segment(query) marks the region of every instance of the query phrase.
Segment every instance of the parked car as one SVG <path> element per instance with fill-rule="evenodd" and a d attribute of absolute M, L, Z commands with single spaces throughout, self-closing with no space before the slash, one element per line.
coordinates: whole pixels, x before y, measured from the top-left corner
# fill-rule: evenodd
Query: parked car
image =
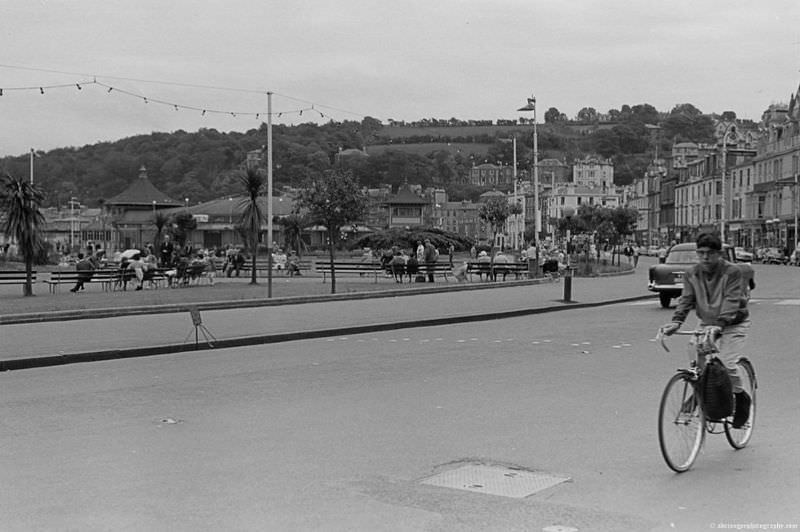
<path fill-rule="evenodd" d="M 752 262 L 754 257 L 753 253 L 749 252 L 742 247 L 735 247 L 735 257 L 736 261 L 743 262 Z"/>
<path fill-rule="evenodd" d="M 668 308 L 672 299 L 680 296 L 683 289 L 683 277 L 688 269 L 698 262 L 695 242 L 677 244 L 671 247 L 664 262 L 650 266 L 649 271 L 649 277 L 648 290 L 659 294 L 660 303 L 663 308 Z M 735 262 L 735 254 L 732 246 L 724 245 L 723 250 L 726 261 Z M 752 278 L 752 268 L 748 265 L 741 265 L 749 269 L 749 274 Z"/>
<path fill-rule="evenodd" d="M 789 260 L 789 264 L 792 265 L 796 266 L 800 266 L 800 253 L 798 253 L 798 249 L 796 247 L 795 249 L 790 256 Z"/>
<path fill-rule="evenodd" d="M 765 264 L 787 264 L 788 258 L 784 253 L 782 249 L 774 247 L 770 247 L 765 250 L 762 260 Z"/>

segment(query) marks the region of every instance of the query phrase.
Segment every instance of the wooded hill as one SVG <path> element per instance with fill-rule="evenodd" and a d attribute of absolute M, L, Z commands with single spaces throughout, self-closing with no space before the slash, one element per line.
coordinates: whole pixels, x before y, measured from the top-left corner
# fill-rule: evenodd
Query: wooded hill
<path fill-rule="evenodd" d="M 527 124 L 459 126 L 452 127 L 388 126 L 369 116 L 360 122 L 352 121 L 273 126 L 274 186 L 297 185 L 306 177 L 338 165 L 352 172 L 364 187 L 387 183 L 396 186 L 403 183 L 444 186 L 453 200 L 475 199 L 484 190 L 462 184 L 472 165 L 485 162 L 513 164 L 512 143 L 500 141 L 516 136 L 519 168 L 531 167 L 533 126 Z M 61 148 L 36 154 L 36 182 L 47 192 L 46 206 L 65 205 L 72 196 L 93 207 L 125 189 L 144 165 L 153 184 L 177 201 L 189 198 L 192 204 L 243 191 L 237 177 L 249 151 L 261 149 L 266 143 L 266 123 L 256 130 L 223 133 L 213 129 L 142 135 L 80 147 Z M 613 159 L 616 183 L 625 184 L 642 173 L 652 159 L 657 142 L 659 153 L 667 153 L 674 141 L 712 142 L 715 116 L 703 114 L 689 103 L 677 106 L 669 113 L 660 113 L 647 103 L 615 111 L 612 121 L 600 121 L 585 113 L 580 122 L 567 120 L 552 107 L 545 116 L 550 120 L 538 126 L 539 159 L 554 158 L 570 163 L 591 154 Z M 19 177 L 29 173 L 28 154 L 0 159 L 0 170 Z M 647 128 L 646 124 L 659 125 L 662 129 Z"/>

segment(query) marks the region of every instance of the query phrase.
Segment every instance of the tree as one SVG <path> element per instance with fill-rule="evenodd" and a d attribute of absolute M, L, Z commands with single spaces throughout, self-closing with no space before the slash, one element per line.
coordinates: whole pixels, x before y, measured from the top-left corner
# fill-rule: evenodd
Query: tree
<path fill-rule="evenodd" d="M 3 234 L 8 238 L 16 240 L 25 263 L 26 279 L 23 289 L 23 296 L 33 296 L 32 283 L 32 273 L 34 258 L 45 246 L 42 230 L 45 219 L 39 208 L 44 200 L 44 195 L 40 188 L 22 179 L 18 179 L 6 174 L 0 181 L 0 202 L 6 215 L 3 226 Z"/>
<path fill-rule="evenodd" d="M 598 117 L 597 111 L 591 107 L 583 107 L 577 114 L 577 120 L 581 122 L 592 123 L 597 121 Z"/>
<path fill-rule="evenodd" d="M 242 200 L 242 214 L 240 220 L 240 224 L 246 233 L 248 242 L 252 253 L 251 260 L 251 280 L 250 284 L 257 285 L 257 271 L 256 264 L 258 243 L 262 222 L 266 219 L 266 215 L 262 211 L 258 203 L 259 198 L 265 185 L 265 180 L 263 174 L 255 168 L 248 168 L 245 173 L 241 174 L 239 178 L 241 184 L 245 190 L 245 196 Z"/>
<path fill-rule="evenodd" d="M 189 233 L 197 227 L 197 222 L 189 212 L 182 212 L 174 216 L 174 222 L 172 232 L 175 242 L 179 247 L 183 247 L 186 243 Z"/>
<path fill-rule="evenodd" d="M 336 281 L 334 265 L 335 253 L 335 245 L 339 240 L 342 226 L 355 222 L 363 217 L 367 209 L 367 198 L 350 171 L 332 170 L 325 172 L 322 176 L 315 179 L 308 179 L 296 198 L 295 209 L 296 215 L 306 211 L 309 220 L 313 223 L 322 225 L 326 228 L 326 232 L 329 244 L 329 254 L 331 270 L 331 293 L 335 293 L 336 287 Z"/>
<path fill-rule="evenodd" d="M 544 118 L 545 123 L 553 123 L 563 121 L 564 117 L 562 113 L 558 109 L 554 107 L 550 107 L 545 113 Z"/>
<path fill-rule="evenodd" d="M 491 197 L 485 203 L 481 205 L 478 211 L 479 218 L 489 224 L 493 232 L 492 249 L 493 250 L 497 235 L 504 226 L 510 214 L 510 210 L 509 205 L 505 197 Z M 493 262 L 493 253 L 492 260 Z"/>
<path fill-rule="evenodd" d="M 309 225 L 309 218 L 304 214 L 292 213 L 278 219 L 276 222 L 282 226 L 285 237 L 285 245 L 288 249 L 297 250 L 298 256 L 302 257 L 302 249 L 305 245 L 301 237 L 303 230 Z"/>

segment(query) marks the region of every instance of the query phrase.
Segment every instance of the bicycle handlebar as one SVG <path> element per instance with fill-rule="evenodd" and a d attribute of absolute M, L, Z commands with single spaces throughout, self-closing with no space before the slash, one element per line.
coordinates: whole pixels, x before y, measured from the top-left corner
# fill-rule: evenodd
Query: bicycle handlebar
<path fill-rule="evenodd" d="M 684 331 L 678 330 L 673 332 L 672 335 L 696 336 L 698 338 L 708 334 L 708 330 L 702 329 L 696 329 L 694 330 L 688 330 Z M 666 352 L 670 352 L 670 350 L 667 346 L 665 341 L 666 335 L 659 329 L 655 338 L 657 340 L 659 340 L 662 347 Z"/>

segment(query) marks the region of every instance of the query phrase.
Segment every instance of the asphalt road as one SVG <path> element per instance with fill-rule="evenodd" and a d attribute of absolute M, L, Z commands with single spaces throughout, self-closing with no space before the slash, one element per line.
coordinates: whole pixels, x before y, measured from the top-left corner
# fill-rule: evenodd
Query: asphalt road
<path fill-rule="evenodd" d="M 659 395 L 670 374 L 685 361 L 677 338 L 669 355 L 649 339 L 670 314 L 653 300 L 510 319 L 305 340 L 272 345 L 4 372 L 0 413 L 0 501 L 4 530 L 542 530 L 709 530 L 712 524 L 800 524 L 800 485 L 797 350 L 795 341 L 800 293 L 777 274 L 762 274 L 753 307 L 755 325 L 750 344 L 760 383 L 758 421 L 752 444 L 743 451 L 732 452 L 723 436 L 710 436 L 693 470 L 677 476 L 661 461 L 656 434 L 656 414 Z M 571 478 L 522 500 L 421 484 L 430 475 L 472 463 L 513 466 Z"/>

